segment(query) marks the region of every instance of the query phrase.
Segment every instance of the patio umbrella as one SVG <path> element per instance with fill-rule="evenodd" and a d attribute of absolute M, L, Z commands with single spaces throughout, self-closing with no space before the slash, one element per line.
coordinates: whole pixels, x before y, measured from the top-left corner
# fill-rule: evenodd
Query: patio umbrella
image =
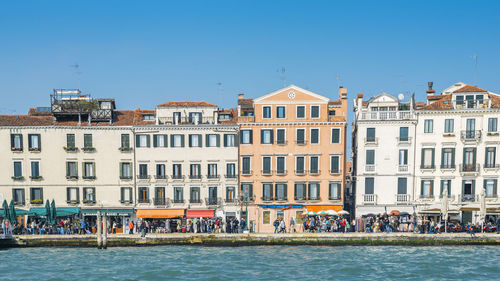
<path fill-rule="evenodd" d="M 328 215 L 335 216 L 339 214 L 334 210 L 329 210 L 327 211 L 326 211 Z"/>
<path fill-rule="evenodd" d="M 340 215 L 345 215 L 349 214 L 349 212 L 344 210 L 342 210 L 337 213 Z"/>
<path fill-rule="evenodd" d="M 447 231 L 447 227 L 448 209 L 448 193 L 447 189 L 444 189 L 442 195 L 442 203 L 441 210 L 442 216 L 445 221 L 445 234 Z"/>
<path fill-rule="evenodd" d="M 51 224 L 50 223 L 51 219 L 51 214 L 50 203 L 48 199 L 46 201 L 45 207 L 46 213 L 46 217 L 47 223 Z"/>
<path fill-rule="evenodd" d="M 366 214 L 365 216 L 368 217 L 376 217 L 376 215 L 372 213 L 368 213 L 370 214 Z"/>
<path fill-rule="evenodd" d="M 408 216 L 411 215 L 407 212 L 400 212 L 400 216 Z"/>
<path fill-rule="evenodd" d="M 17 217 L 15 209 L 14 201 L 12 198 L 10 205 L 10 209 L 9 211 L 10 215 L 10 219 L 9 219 L 12 225 L 17 225 Z"/>
<path fill-rule="evenodd" d="M 307 213 L 309 216 L 315 216 L 318 214 L 312 211 L 311 211 Z"/>
<path fill-rule="evenodd" d="M 399 216 L 400 215 L 400 211 L 396 210 L 394 210 L 390 212 L 390 215 L 393 216 Z"/>
<path fill-rule="evenodd" d="M 325 211 L 323 210 L 319 212 L 318 211 L 318 215 L 323 216 L 323 215 L 327 215 L 329 214 Z"/>
<path fill-rule="evenodd" d="M 54 199 L 53 198 L 51 205 L 51 222 L 52 224 L 56 224 L 56 220 L 57 216 L 56 208 Z"/>
<path fill-rule="evenodd" d="M 4 219 L 9 219 L 9 208 L 8 204 L 6 200 L 5 199 L 2 205 L 3 209 L 3 213 L 2 215 Z"/>

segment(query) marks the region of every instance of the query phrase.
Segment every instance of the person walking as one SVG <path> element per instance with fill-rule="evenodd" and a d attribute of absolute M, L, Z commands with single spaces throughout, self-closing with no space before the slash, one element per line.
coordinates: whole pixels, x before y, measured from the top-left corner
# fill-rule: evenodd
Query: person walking
<path fill-rule="evenodd" d="M 295 225 L 295 221 L 293 217 L 291 217 L 290 220 L 290 232 L 296 233 L 294 232 L 296 232 Z"/>
<path fill-rule="evenodd" d="M 284 220 L 285 219 L 281 219 L 280 224 L 280 231 L 278 232 L 282 233 L 286 233 L 286 226 Z"/>
<path fill-rule="evenodd" d="M 129 234 L 133 234 L 134 226 L 134 224 L 132 220 L 131 220 L 128 225 L 129 230 Z"/>
<path fill-rule="evenodd" d="M 277 218 L 273 223 L 273 225 L 275 228 L 274 233 L 278 233 L 279 229 L 278 231 L 279 226 L 279 222 Z"/>

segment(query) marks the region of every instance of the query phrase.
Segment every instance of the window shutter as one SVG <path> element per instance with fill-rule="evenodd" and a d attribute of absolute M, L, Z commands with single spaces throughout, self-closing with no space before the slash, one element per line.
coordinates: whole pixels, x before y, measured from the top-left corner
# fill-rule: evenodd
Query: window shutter
<path fill-rule="evenodd" d="M 120 172 L 119 176 L 121 177 L 123 174 L 123 163 L 120 163 L 119 166 Z"/>
<path fill-rule="evenodd" d="M 97 163 L 93 162 L 92 163 L 93 176 L 96 177 L 96 164 Z"/>
<path fill-rule="evenodd" d="M 82 176 L 88 176 L 88 174 L 85 168 L 85 162 L 82 162 Z"/>
<path fill-rule="evenodd" d="M 211 146 L 210 145 L 209 138 L 209 134 L 206 134 L 205 137 L 205 142 L 207 147 Z"/>
<path fill-rule="evenodd" d="M 40 134 L 36 134 L 38 138 L 38 148 L 40 152 L 41 150 L 41 142 L 42 144 L 41 139 L 41 135 Z"/>
<path fill-rule="evenodd" d="M 193 147 L 192 140 L 193 137 L 194 139 L 195 135 L 188 135 L 188 143 L 189 147 Z"/>
<path fill-rule="evenodd" d="M 33 146 L 32 141 L 32 139 L 31 134 L 28 134 L 28 147 L 31 148 Z"/>
<path fill-rule="evenodd" d="M 421 195 L 424 195 L 424 180 L 421 180 Z"/>
<path fill-rule="evenodd" d="M 431 149 L 432 153 L 432 160 L 431 164 L 433 168 L 435 165 L 435 148 L 433 148 Z"/>
<path fill-rule="evenodd" d="M 442 152 L 441 155 L 441 166 L 443 166 L 445 162 L 445 148 L 442 148 L 441 151 Z M 449 164 L 448 162 L 447 164 Z"/>
<path fill-rule="evenodd" d="M 238 134 L 234 134 L 234 136 L 235 138 L 233 147 L 237 147 L 239 142 L 239 135 Z"/>
<path fill-rule="evenodd" d="M 463 196 L 465 189 L 465 180 L 462 180 L 462 193 L 461 193 Z"/>
<path fill-rule="evenodd" d="M 483 188 L 486 192 L 487 186 L 487 181 L 485 178 L 483 181 Z"/>
<path fill-rule="evenodd" d="M 121 202 L 124 203 L 125 199 L 125 189 L 123 186 L 121 189 Z"/>
<path fill-rule="evenodd" d="M 274 131 L 272 130 L 270 130 L 270 142 L 271 144 L 274 143 Z"/>
<path fill-rule="evenodd" d="M 421 167 L 424 167 L 425 163 L 424 154 L 425 156 L 425 150 L 423 147 L 421 150 Z"/>
<path fill-rule="evenodd" d="M 68 186 L 67 191 L 67 203 L 70 203 L 71 201 L 71 190 Z"/>
<path fill-rule="evenodd" d="M 263 134 L 264 130 L 261 129 L 260 132 L 260 143 L 263 144 L 264 142 L 264 132 Z"/>
<path fill-rule="evenodd" d="M 140 144 L 140 135 L 136 135 L 136 147 L 141 147 Z"/>
<path fill-rule="evenodd" d="M 253 130 L 249 130 L 249 136 L 250 142 L 248 143 L 252 144 L 253 142 Z"/>
<path fill-rule="evenodd" d="M 494 179 L 493 182 L 493 195 L 497 195 L 497 179 Z"/>
<path fill-rule="evenodd" d="M 153 147 L 158 147 L 158 139 L 159 135 L 153 135 Z"/>
<path fill-rule="evenodd" d="M 451 149 L 452 153 L 452 158 L 451 163 L 454 167 L 455 163 L 455 148 L 453 148 Z"/>
<path fill-rule="evenodd" d="M 466 148 L 463 148 L 463 162 L 462 162 L 464 166 L 466 163 Z"/>
<path fill-rule="evenodd" d="M 477 148 L 474 147 L 473 150 L 473 164 L 476 165 L 476 156 Z"/>
<path fill-rule="evenodd" d="M 216 137 L 216 146 L 219 147 L 220 147 L 220 134 L 217 134 Z"/>
<path fill-rule="evenodd" d="M 66 162 L 66 176 L 70 176 L 69 162 Z"/>
<path fill-rule="evenodd" d="M 287 198 L 287 184 L 283 184 L 284 192 L 284 196 L 286 200 Z"/>
<path fill-rule="evenodd" d="M 229 135 L 227 134 L 222 135 L 224 136 L 223 143 L 224 147 L 227 147 L 227 139 Z"/>
<path fill-rule="evenodd" d="M 11 148 L 14 148 L 15 147 L 14 142 L 14 135 L 12 134 L 10 135 L 11 139 Z"/>
<path fill-rule="evenodd" d="M 168 147 L 168 135 L 164 135 L 162 136 L 164 139 L 164 147 Z"/>
<path fill-rule="evenodd" d="M 431 180 L 430 183 L 430 196 L 432 197 L 434 194 L 434 180 Z"/>
<path fill-rule="evenodd" d="M 341 183 L 338 183 L 337 186 L 337 199 L 341 199 L 342 191 L 342 187 Z"/>
<path fill-rule="evenodd" d="M 184 135 L 181 135 L 181 147 L 184 147 L 185 146 L 185 142 Z"/>
<path fill-rule="evenodd" d="M 475 191 L 475 180 L 472 180 L 472 194 L 475 195 L 476 194 Z"/>
<path fill-rule="evenodd" d="M 197 134 L 198 142 L 198 147 L 202 147 L 203 145 L 201 144 L 203 144 L 202 140 L 202 136 L 200 133 L 198 136 Z"/>
<path fill-rule="evenodd" d="M 149 134 L 147 135 L 146 136 L 147 143 L 146 146 L 149 147 L 151 146 L 150 141 L 150 137 L 151 137 Z"/>
<path fill-rule="evenodd" d="M 76 199 L 78 203 L 80 201 L 80 197 L 79 188 L 75 189 L 77 190 L 76 195 Z"/>
<path fill-rule="evenodd" d="M 488 147 L 486 147 L 485 150 L 485 155 L 484 160 L 485 158 L 484 165 L 486 165 L 488 164 Z"/>

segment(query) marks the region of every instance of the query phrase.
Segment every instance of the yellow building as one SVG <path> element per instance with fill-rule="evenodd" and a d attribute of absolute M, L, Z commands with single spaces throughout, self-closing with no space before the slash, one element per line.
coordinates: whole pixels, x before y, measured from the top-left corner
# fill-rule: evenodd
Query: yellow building
<path fill-rule="evenodd" d="M 240 188 L 244 209 L 248 208 L 248 220 L 256 232 L 270 232 L 274 231 L 273 222 L 277 218 L 284 219 L 288 228 L 292 216 L 297 224 L 296 229 L 301 230 L 301 216 L 304 211 L 342 210 L 343 205 L 345 173 L 346 139 L 347 92 L 345 88 L 339 88 L 339 100 L 332 101 L 328 98 L 296 86 L 291 85 L 255 99 L 245 99 L 242 93 L 238 99 L 238 123 L 240 127 Z"/>

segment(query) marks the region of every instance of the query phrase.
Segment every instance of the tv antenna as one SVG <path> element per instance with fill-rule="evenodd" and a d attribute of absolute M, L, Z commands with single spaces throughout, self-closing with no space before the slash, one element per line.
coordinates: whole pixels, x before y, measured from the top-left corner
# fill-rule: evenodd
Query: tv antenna
<path fill-rule="evenodd" d="M 277 70 L 278 73 L 280 73 L 280 78 L 283 82 L 283 87 L 286 87 L 286 71 L 285 67 L 281 67 L 283 68 Z"/>
<path fill-rule="evenodd" d="M 472 57 L 472 58 L 474 61 L 474 85 L 477 85 L 477 64 L 478 58 L 477 54 L 474 54 Z"/>
<path fill-rule="evenodd" d="M 338 74 L 336 74 L 336 78 L 338 86 L 337 84 L 337 88 L 340 88 L 341 84 L 340 85 L 341 80 L 340 79 L 340 75 Z"/>
<path fill-rule="evenodd" d="M 76 64 L 70 65 L 70 67 L 75 68 L 75 73 L 77 76 L 78 88 L 80 91 L 80 76 L 82 73 L 83 72 L 79 71 L 80 65 L 78 63 L 74 63 Z"/>
<path fill-rule="evenodd" d="M 218 87 L 217 91 L 218 93 L 219 102 L 222 102 L 223 101 L 222 97 L 223 87 L 222 89 L 222 84 L 221 82 L 217 82 L 216 84 Z"/>

